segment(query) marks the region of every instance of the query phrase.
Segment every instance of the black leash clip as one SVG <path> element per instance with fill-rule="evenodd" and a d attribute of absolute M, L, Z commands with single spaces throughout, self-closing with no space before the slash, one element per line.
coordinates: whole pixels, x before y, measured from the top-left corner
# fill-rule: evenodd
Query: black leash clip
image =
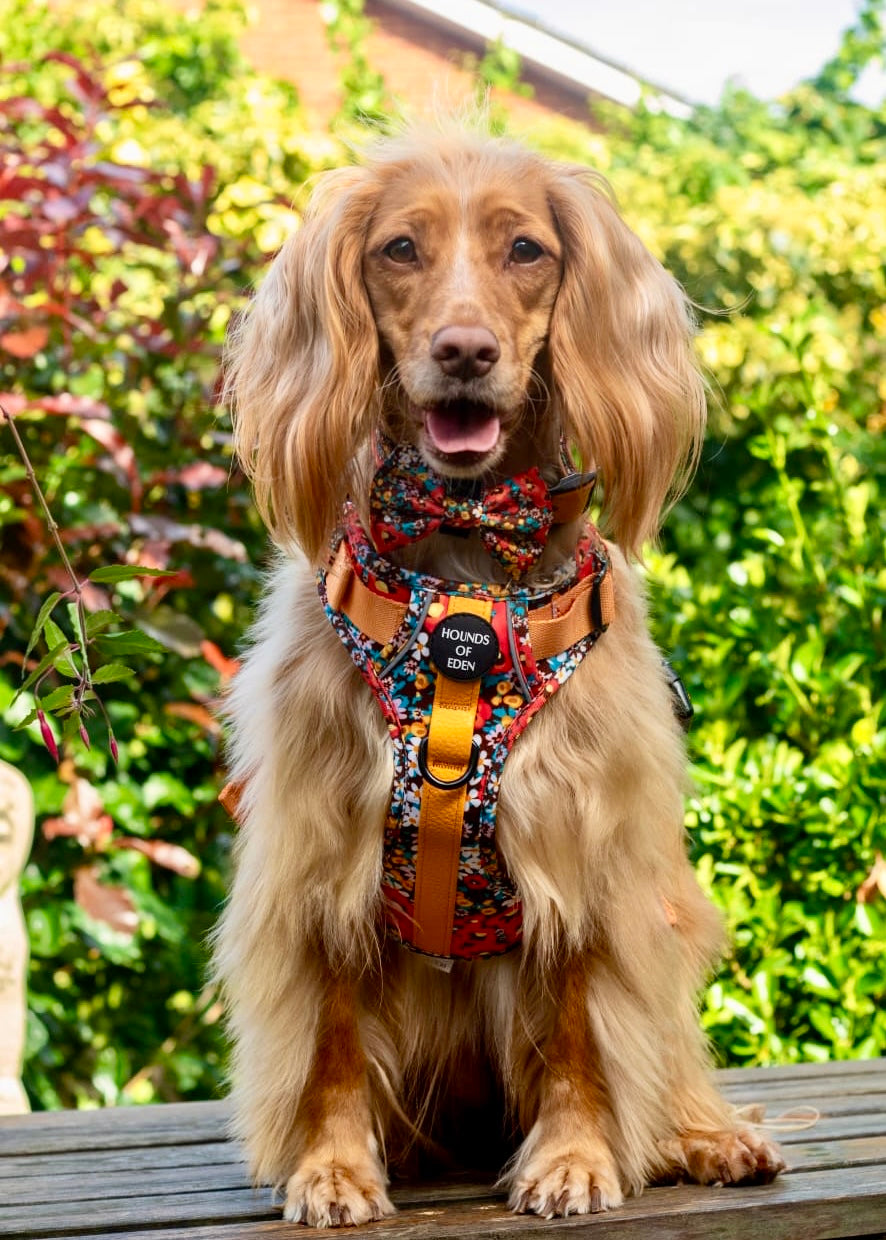
<path fill-rule="evenodd" d="M 672 704 L 675 715 L 684 731 L 688 731 L 695 712 L 688 692 L 681 678 L 666 658 L 662 660 L 672 698 Z"/>

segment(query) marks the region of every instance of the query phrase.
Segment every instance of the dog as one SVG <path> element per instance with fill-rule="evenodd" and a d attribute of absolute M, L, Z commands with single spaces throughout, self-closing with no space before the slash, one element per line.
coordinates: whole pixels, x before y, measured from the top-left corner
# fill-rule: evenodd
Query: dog
<path fill-rule="evenodd" d="M 320 1227 L 363 1224 L 392 1213 L 386 1173 L 420 1147 L 468 1164 L 494 1149 L 513 1210 L 550 1217 L 610 1210 L 652 1181 L 768 1182 L 785 1166 L 777 1147 L 738 1119 L 712 1085 L 695 996 L 723 946 L 721 920 L 693 877 L 684 843 L 685 748 L 661 659 L 648 634 L 643 596 L 630 563 L 692 473 L 703 432 L 706 394 L 692 351 L 693 321 L 687 296 L 620 218 L 605 180 L 587 168 L 558 164 L 507 141 L 446 129 L 384 139 L 361 163 L 322 175 L 299 228 L 284 245 L 231 338 L 226 372 L 238 453 L 278 552 L 227 710 L 239 828 L 232 890 L 214 948 L 230 1016 L 234 1129 L 245 1144 L 256 1181 L 285 1188 L 285 1218 Z M 596 526 L 583 510 L 595 485 Z"/>

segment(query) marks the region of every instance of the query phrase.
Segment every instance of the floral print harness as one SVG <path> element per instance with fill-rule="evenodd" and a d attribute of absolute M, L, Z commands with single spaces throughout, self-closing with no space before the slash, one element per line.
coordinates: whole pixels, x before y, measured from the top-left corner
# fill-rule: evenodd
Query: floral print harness
<path fill-rule="evenodd" d="M 330 565 L 320 571 L 318 585 L 328 619 L 375 696 L 385 718 L 393 748 L 394 776 L 384 830 L 382 887 L 388 931 L 408 947 L 445 960 L 487 957 L 508 951 L 522 942 L 521 902 L 496 846 L 495 827 L 501 774 L 510 750 L 531 720 L 575 670 L 605 630 L 608 617 L 599 604 L 601 585 L 611 568 L 606 546 L 595 527 L 588 522 L 575 550 L 574 569 L 568 580 L 546 590 L 531 590 L 514 581 L 506 585 L 446 581 L 398 567 L 374 546 L 350 503 Z M 435 779 L 428 766 L 427 745 L 438 680 L 449 681 L 438 669 L 441 637 L 451 638 L 448 653 L 472 649 L 458 642 L 470 626 L 485 626 L 481 640 L 492 644 L 494 653 L 459 675 L 479 685 L 472 723 L 469 719 L 470 758 L 457 781 Z M 430 783 L 448 790 L 461 785 L 459 809 L 450 825 L 454 873 L 433 876 L 434 882 L 452 888 L 442 934 L 428 940 L 416 915 L 423 826 L 422 800 L 437 794 L 444 801 L 455 792 L 434 793 Z M 533 654 L 532 617 L 557 615 L 557 601 L 585 582 L 591 602 L 585 631 L 564 649 Z M 351 615 L 360 609 L 343 599 L 345 577 L 367 603 L 384 611 L 386 622 L 370 636 Z M 482 609 L 486 620 L 465 619 L 463 608 Z M 453 623 L 434 638 L 449 616 Z M 452 663 L 471 661 L 453 657 Z"/>

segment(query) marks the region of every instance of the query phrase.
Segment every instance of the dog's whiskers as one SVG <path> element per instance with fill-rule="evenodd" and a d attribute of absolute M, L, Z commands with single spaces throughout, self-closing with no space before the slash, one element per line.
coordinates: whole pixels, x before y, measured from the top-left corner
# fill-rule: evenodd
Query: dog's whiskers
<path fill-rule="evenodd" d="M 378 386 L 376 390 L 377 395 L 381 397 L 390 389 L 397 387 L 403 394 L 400 372 L 400 367 L 399 363 L 395 363 L 388 372 L 383 381 Z"/>

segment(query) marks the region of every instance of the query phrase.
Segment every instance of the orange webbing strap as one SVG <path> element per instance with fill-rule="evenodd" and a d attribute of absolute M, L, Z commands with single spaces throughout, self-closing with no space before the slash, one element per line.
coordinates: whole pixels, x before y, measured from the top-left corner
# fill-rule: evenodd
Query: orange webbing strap
<path fill-rule="evenodd" d="M 238 782 L 228 781 L 217 798 L 234 822 L 239 822 L 239 811 L 244 785 Z"/>
<path fill-rule="evenodd" d="M 328 602 L 333 610 L 343 612 L 354 625 L 374 641 L 384 645 L 391 641 L 407 611 L 406 605 L 377 593 L 366 586 L 355 573 L 345 542 L 342 541 L 331 566 L 327 571 L 325 582 Z"/>
<path fill-rule="evenodd" d="M 588 577 L 563 594 L 555 597 L 551 604 L 528 611 L 528 622 L 534 658 L 539 661 L 560 653 L 599 627 L 608 627 L 616 613 L 611 564 L 598 587 L 594 598 L 593 580 Z M 346 549 L 342 543 L 326 578 L 327 595 L 332 609 L 342 611 L 354 625 L 374 641 L 386 646 L 392 640 L 406 613 L 406 605 L 376 593 L 364 584 L 355 573 Z"/>
<path fill-rule="evenodd" d="M 615 615 L 614 592 L 611 565 L 608 565 L 604 576 L 595 589 L 594 579 L 590 577 L 584 579 L 566 593 L 556 596 L 550 605 L 530 610 L 527 618 L 533 655 L 536 660 L 544 660 L 562 652 L 594 631 L 608 627 Z"/>
<path fill-rule="evenodd" d="M 437 788 L 425 778 L 422 790 L 418 835 L 414 905 L 415 932 L 413 945 L 426 953 L 448 956 L 453 927 L 467 781 L 454 788 Z M 456 681 L 438 672 L 428 739 L 426 765 L 431 775 L 444 782 L 451 782 L 467 771 L 470 761 L 481 680 Z M 493 602 L 452 596 L 447 614 L 468 613 L 490 621 Z"/>
<path fill-rule="evenodd" d="M 553 509 L 553 524 L 558 525 L 569 524 L 584 514 L 588 507 L 595 484 L 596 474 L 592 480 L 575 488 L 557 493 L 553 493 L 550 497 Z"/>

